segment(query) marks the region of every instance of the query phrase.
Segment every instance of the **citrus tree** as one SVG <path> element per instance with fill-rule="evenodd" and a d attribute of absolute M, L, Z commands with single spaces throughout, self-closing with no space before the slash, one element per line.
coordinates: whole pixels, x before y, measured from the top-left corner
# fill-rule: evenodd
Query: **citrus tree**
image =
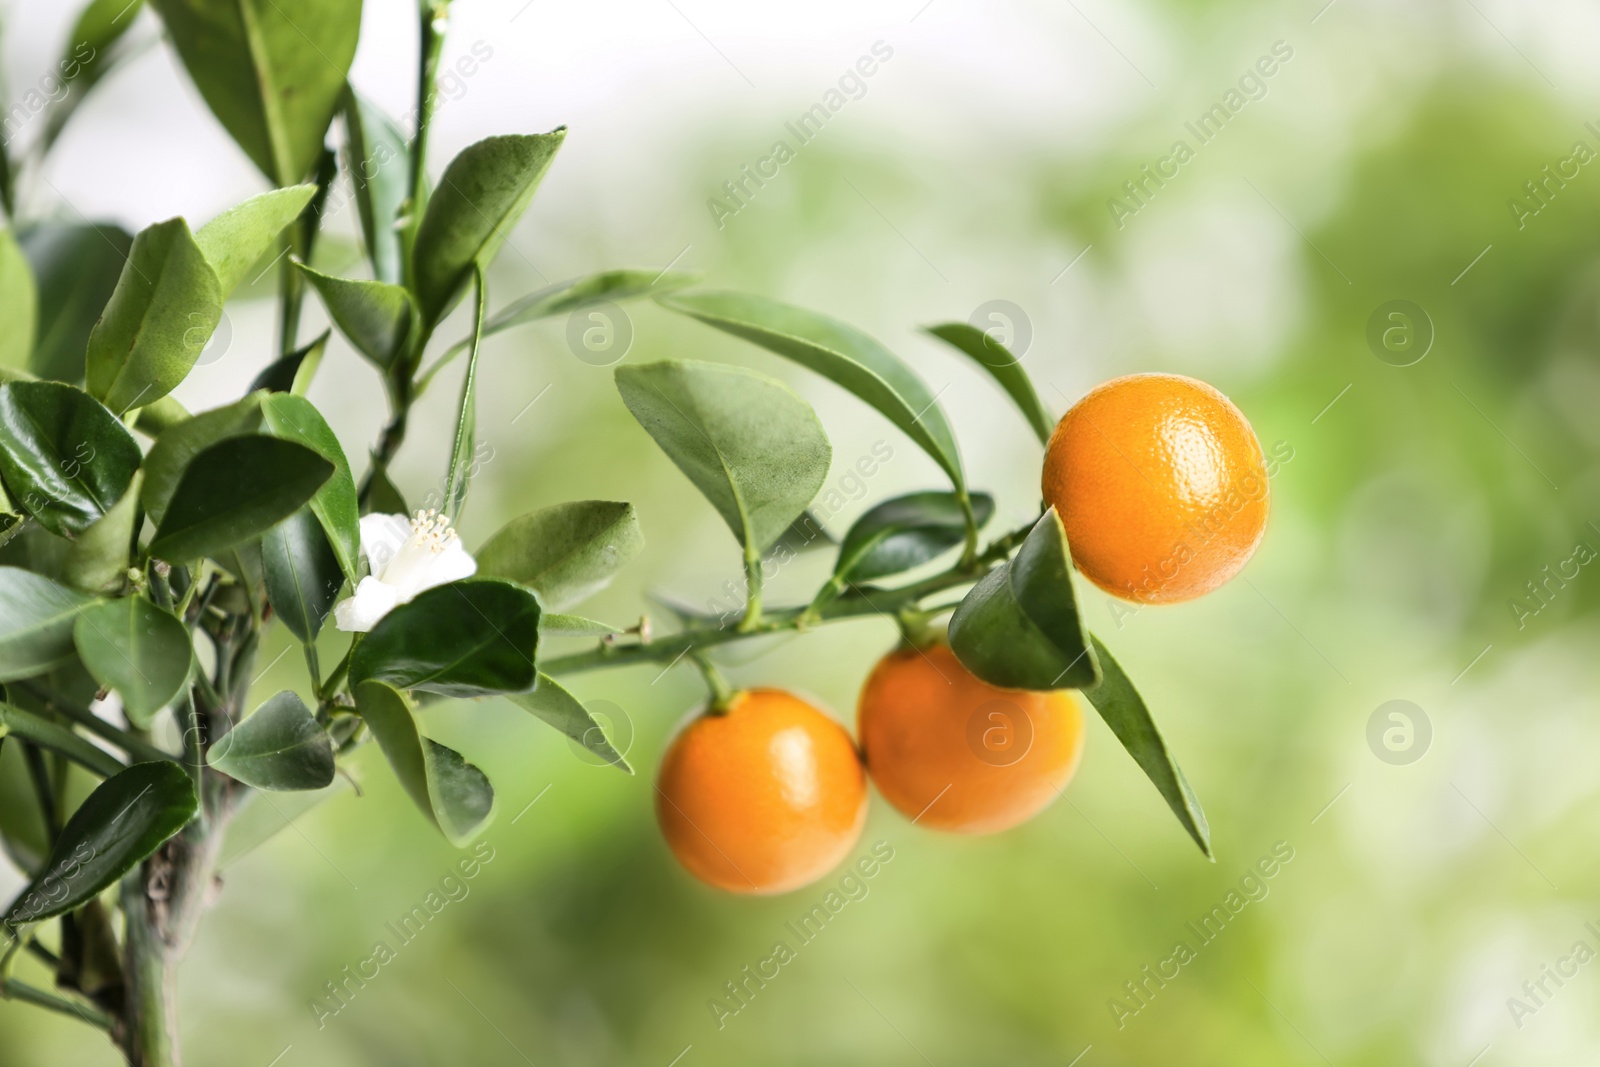
<path fill-rule="evenodd" d="M 731 892 L 783 892 L 820 877 L 846 856 L 866 816 L 868 770 L 896 809 L 934 829 L 988 833 L 1025 821 L 1062 790 L 1082 755 L 1084 701 L 1102 716 L 1202 851 L 1211 853 L 1206 819 L 1132 682 L 1085 625 L 1074 596 L 1074 566 L 1110 592 L 1142 603 L 1181 599 L 1212 589 L 1241 568 L 1264 528 L 1266 479 L 1259 446 L 1239 411 L 1208 386 L 1175 376 L 1137 376 L 1104 385 L 1055 425 L 1016 359 L 993 337 L 965 323 L 930 330 L 992 376 L 1045 447 L 1044 507 L 1023 528 L 986 533 L 994 501 L 970 487 L 954 434 L 933 394 L 906 363 L 861 330 L 764 297 L 694 289 L 691 277 L 620 269 L 491 303 L 485 273 L 560 149 L 565 130 L 491 137 L 466 148 L 433 176 L 427 150 L 448 3 L 423 0 L 416 113 L 400 123 L 363 101 L 345 77 L 358 43 L 361 0 L 150 0 L 204 102 L 272 188 L 200 225 L 175 217 L 138 231 L 33 216 L 17 194 L 85 95 L 117 61 L 140 0 L 93 0 L 68 42 L 72 91 L 50 110 L 28 150 L 0 157 L 0 189 L 11 225 L 0 233 L 0 300 L 10 326 L 0 404 L 0 839 L 31 881 L 5 909 L 0 994 L 98 1026 L 139 1067 L 179 1062 L 173 976 L 214 888 L 219 853 L 234 818 L 263 793 L 326 790 L 356 748 L 374 741 L 426 821 L 457 846 L 479 835 L 495 814 L 495 788 L 472 761 L 425 735 L 419 709 L 436 700 L 506 697 L 607 762 L 632 773 L 596 716 L 561 685 L 563 675 L 644 664 L 697 666 L 712 698 L 666 752 L 655 795 L 664 838 L 691 874 Z M 746 369 L 678 359 L 616 369 L 619 399 L 728 525 L 744 561 L 743 603 L 725 614 L 672 607 L 664 624 L 618 628 L 572 611 L 623 569 L 643 542 L 629 504 L 583 499 L 523 515 L 490 535 L 455 529 L 475 473 L 475 399 L 483 337 L 604 301 L 646 298 L 822 375 L 877 411 L 936 462 L 949 484 L 878 503 L 835 542 L 808 511 L 830 468 L 831 445 L 814 411 L 782 382 Z M 713 663 L 719 645 L 867 617 L 893 617 L 905 638 L 865 684 L 857 743 L 833 720 L 789 693 L 729 690 Z M 230 404 L 191 414 L 174 400 L 242 281 L 276 270 L 279 356 Z M 353 451 L 306 396 L 330 340 L 301 331 L 302 308 L 311 297 L 382 380 L 389 416 L 375 443 Z M 441 492 L 412 499 L 388 474 L 419 396 L 450 378 L 460 391 Z M 331 196 L 353 195 L 370 277 L 335 277 L 309 267 Z M 835 551 L 833 573 L 807 604 L 766 604 L 762 580 L 803 544 Z M 276 622 L 302 644 L 308 679 L 303 691 L 251 692 L 264 633 Z M 466 318 L 465 336 L 439 338 L 442 325 Z"/>

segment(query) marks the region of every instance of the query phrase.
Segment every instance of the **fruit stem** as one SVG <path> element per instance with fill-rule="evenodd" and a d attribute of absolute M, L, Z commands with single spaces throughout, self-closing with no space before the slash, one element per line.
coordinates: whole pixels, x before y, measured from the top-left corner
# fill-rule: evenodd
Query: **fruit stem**
<path fill-rule="evenodd" d="M 931 611 L 924 611 L 908 606 L 897 613 L 896 620 L 905 646 L 917 650 L 924 650 L 938 643 L 942 635 L 931 623 L 933 619 L 947 609 L 938 609 Z"/>
<path fill-rule="evenodd" d="M 717 714 L 725 714 L 729 709 L 736 694 L 725 678 L 707 656 L 692 653 L 690 657 L 700 670 L 711 692 L 712 699 L 708 710 Z"/>

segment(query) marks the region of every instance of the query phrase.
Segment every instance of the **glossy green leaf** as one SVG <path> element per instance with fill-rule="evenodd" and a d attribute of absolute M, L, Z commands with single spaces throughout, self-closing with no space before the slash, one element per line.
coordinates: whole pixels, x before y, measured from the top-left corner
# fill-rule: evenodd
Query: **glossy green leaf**
<path fill-rule="evenodd" d="M 397 285 L 380 281 L 336 278 L 297 263 L 321 297 L 333 322 L 354 347 L 381 369 L 387 371 L 407 353 L 420 328 L 416 307 L 408 291 Z"/>
<path fill-rule="evenodd" d="M 260 435 L 226 438 L 202 450 L 185 469 L 148 550 L 152 557 L 176 563 L 218 554 L 259 535 L 306 504 L 334 473 L 335 466 L 310 449 L 293 442 Z"/>
<path fill-rule="evenodd" d="M 345 163 L 355 194 L 365 250 L 377 281 L 399 284 L 403 279 L 403 252 L 396 224 L 409 190 L 410 152 L 405 134 L 387 115 L 354 93 L 346 93 L 343 109 L 347 137 Z"/>
<path fill-rule="evenodd" d="M 1124 671 L 1098 638 L 1091 638 L 1103 675 L 1100 684 L 1084 692 L 1121 743 L 1157 788 L 1183 826 L 1208 858 L 1212 857 L 1207 820 L 1199 802 L 1177 762 L 1172 756 L 1144 701 Z"/>
<path fill-rule="evenodd" d="M 950 644 L 964 665 L 981 679 L 999 687 L 1035 690 L 1090 687 L 1100 682 L 1100 670 L 1075 600 L 1071 576 L 1070 554 L 1061 520 L 1052 508 L 1039 520 L 1012 560 L 993 569 L 971 590 L 953 614 L 949 627 Z"/>
<path fill-rule="evenodd" d="M 420 689 L 444 695 L 466 697 L 528 691 L 536 685 L 535 657 L 540 609 L 537 598 L 529 591 L 511 583 L 489 579 L 469 579 L 432 588 L 390 611 L 353 650 L 349 672 L 352 683 L 375 678 L 402 689 Z"/>
<path fill-rule="evenodd" d="M 120 500 L 101 518 L 90 525 L 68 548 L 61 571 L 63 580 L 75 587 L 92 593 L 113 594 L 122 588 L 132 565 L 135 536 L 143 514 L 140 503 L 142 473 L 137 473 Z"/>
<path fill-rule="evenodd" d="M 261 553 L 268 597 L 278 617 L 299 640 L 309 643 L 314 641 L 345 580 L 336 556 L 319 521 L 310 508 L 303 508 L 266 532 L 261 538 Z"/>
<path fill-rule="evenodd" d="M 162 431 L 145 459 L 141 500 L 152 521 L 160 525 L 172 496 L 188 466 L 201 451 L 226 438 L 255 434 L 262 424 L 261 395 L 253 392 L 233 404 L 199 413 Z"/>
<path fill-rule="evenodd" d="M 541 615 L 540 630 L 541 636 L 576 637 L 600 637 L 623 633 L 622 629 L 607 623 L 577 615 L 545 612 Z"/>
<path fill-rule="evenodd" d="M 416 722 L 414 708 L 406 695 L 381 681 L 367 680 L 353 687 L 358 709 L 407 793 L 448 840 L 459 846 L 468 842 L 486 826 L 494 813 L 495 794 L 487 778 L 478 768 L 464 760 L 460 754 L 421 735 Z"/>
<path fill-rule="evenodd" d="M 325 135 L 343 92 L 360 29 L 361 0 L 150 0 L 164 22 L 183 63 L 212 112 L 249 157 L 275 185 L 286 186 L 306 178 L 321 155 Z"/>
<path fill-rule="evenodd" d="M 142 458 L 136 441 L 116 417 L 81 390 L 61 383 L 14 381 L 0 385 L 0 474 L 13 501 L 47 529 L 62 536 L 76 536 L 107 512 L 124 494 Z"/>
<path fill-rule="evenodd" d="M 59 585 L 44 577 L 16 567 L 0 566 L 0 682 L 31 677 L 73 658 L 73 625 L 80 610 L 93 598 Z"/>
<path fill-rule="evenodd" d="M 88 391 L 117 413 L 148 404 L 166 395 L 187 376 L 212 335 L 222 313 L 222 295 L 216 276 L 182 218 L 176 218 L 147 227 L 135 237 L 130 255 L 114 290 L 88 339 L 86 372 Z"/>
<path fill-rule="evenodd" d="M 118 760 L 66 727 L 44 716 L 15 705 L 0 703 L 0 737 L 14 735 L 60 754 L 89 770 L 104 777 L 110 777 L 120 772 L 124 766 Z"/>
<path fill-rule="evenodd" d="M 305 395 L 324 355 L 331 331 L 326 331 L 307 344 L 276 360 L 263 369 L 251 383 L 250 391 L 288 392 L 298 396 Z"/>
<path fill-rule="evenodd" d="M 82 10 L 68 35 L 66 46 L 56 67 L 67 90 L 50 108 L 40 146 L 43 152 L 47 153 L 83 100 L 122 56 L 118 45 L 141 11 L 144 0 L 91 0 Z"/>
<path fill-rule="evenodd" d="M 926 332 L 944 341 L 971 358 L 986 370 L 1007 393 L 1022 413 L 1041 442 L 1047 442 L 1054 428 L 1054 422 L 1044 408 L 1029 377 L 1017 357 L 991 335 L 967 323 L 949 323 L 926 328 Z"/>
<path fill-rule="evenodd" d="M 582 308 L 605 302 L 618 302 L 639 297 L 665 295 L 694 283 L 698 276 L 692 273 L 645 270 L 610 270 L 537 290 L 509 304 L 486 321 L 484 333 L 489 335 L 526 323 L 553 316 L 565 315 Z"/>
<path fill-rule="evenodd" d="M 809 505 L 827 476 L 832 449 L 812 408 L 783 383 L 742 368 L 699 362 L 665 361 L 617 368 L 615 378 L 625 404 L 661 448 L 710 501 L 743 545 L 759 553 L 769 547 Z"/>
<path fill-rule="evenodd" d="M 300 216 L 316 192 L 315 184 L 303 184 L 273 190 L 254 197 L 224 212 L 202 226 L 194 235 L 195 242 L 217 277 L 221 295 L 224 299 L 250 274 L 257 264 L 278 242 L 279 235 Z"/>
<path fill-rule="evenodd" d="M 36 339 L 29 367 L 39 377 L 70 382 L 82 381 L 85 375 L 85 356 L 90 332 L 114 291 L 132 247 L 133 236 L 118 226 L 45 222 L 28 225 L 18 233 L 21 246 L 32 267 L 36 283 L 38 305 Z"/>
<path fill-rule="evenodd" d="M 17 239 L 9 228 L 0 228 L 0 322 L 5 323 L 5 329 L 0 332 L 0 366 L 25 370 L 30 364 L 35 338 L 37 303 L 36 285 L 30 264 Z"/>
<path fill-rule="evenodd" d="M 606 763 L 615 766 L 631 775 L 634 771 L 623 755 L 617 751 L 600 722 L 596 720 L 580 701 L 548 675 L 540 674 L 537 687 L 532 692 L 514 695 L 509 698 L 514 704 L 539 718 L 585 748 Z"/>
<path fill-rule="evenodd" d="M 138 728 L 147 728 L 156 715 L 177 697 L 189 679 L 193 658 L 190 632 L 176 617 L 140 596 L 132 596 L 88 605 L 79 612 L 73 628 L 74 641 L 83 664 L 102 687 L 118 692 L 129 721 Z"/>
<path fill-rule="evenodd" d="M 507 135 L 491 137 L 468 146 L 450 162 L 426 208 L 413 250 L 415 287 L 424 323 L 437 323 L 461 295 L 470 280 L 475 266 L 487 267 L 531 199 L 567 132 L 563 126 L 543 135 Z"/>
<path fill-rule="evenodd" d="M 908 571 L 963 543 L 966 532 L 965 514 L 958 497 L 950 492 L 920 492 L 885 501 L 863 514 L 845 535 L 835 567 L 835 576 L 845 582 L 861 582 Z M 993 513 L 993 499 L 979 492 L 970 499 L 978 525 L 985 523 Z"/>
<path fill-rule="evenodd" d="M 480 576 L 504 578 L 537 591 L 545 608 L 558 612 L 598 592 L 642 550 L 644 541 L 632 504 L 607 501 L 576 501 L 550 506 L 515 518 L 492 536 L 476 553 Z"/>
<path fill-rule="evenodd" d="M 313 404 L 303 397 L 277 393 L 262 398 L 262 411 L 266 427 L 274 436 L 300 444 L 312 450 L 333 465 L 334 473 L 311 499 L 310 506 L 324 530 L 346 577 L 355 582 L 360 547 L 357 494 L 351 470 L 336 436 Z"/>
<path fill-rule="evenodd" d="M 199 810 L 191 777 L 177 762 L 157 761 L 128 767 L 96 788 L 67 822 L 42 871 L 23 892 L 3 921 L 8 928 L 38 922 L 70 911 L 99 894 L 182 829 Z"/>
<path fill-rule="evenodd" d="M 873 338 L 851 326 L 820 314 L 757 296 L 728 292 L 675 294 L 657 299 L 663 305 L 775 352 L 833 380 L 882 413 L 933 458 L 950 477 L 957 490 L 964 490 L 965 480 L 956 441 L 933 392 L 901 360 Z"/>
<path fill-rule="evenodd" d="M 255 788 L 279 791 L 318 790 L 331 785 L 336 773 L 334 753 L 330 738 L 298 695 L 287 690 L 278 693 L 209 747 L 207 762 L 222 773 Z"/>

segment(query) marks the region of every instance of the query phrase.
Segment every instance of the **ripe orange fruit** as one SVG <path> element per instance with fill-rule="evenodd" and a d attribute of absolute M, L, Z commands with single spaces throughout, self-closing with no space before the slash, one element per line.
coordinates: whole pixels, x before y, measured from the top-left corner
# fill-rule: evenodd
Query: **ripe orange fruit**
<path fill-rule="evenodd" d="M 1080 698 L 1074 691 L 1036 692 L 1002 689 L 989 685 L 969 673 L 947 644 L 939 643 L 921 650 L 902 647 L 882 658 L 867 680 L 858 703 L 858 731 L 868 771 L 887 801 L 919 824 L 955 832 L 990 833 L 1021 824 L 1048 805 L 1073 776 L 1084 748 L 1084 724 Z"/>
<path fill-rule="evenodd" d="M 725 712 L 705 711 L 691 720 L 673 739 L 662 761 L 656 786 L 656 813 L 664 838 L 681 864 L 694 876 L 713 887 L 739 893 L 772 894 L 790 891 L 818 879 L 843 860 L 864 827 L 867 798 L 865 775 L 856 747 L 844 728 L 816 708 L 788 693 L 773 689 L 755 689 L 735 694 Z"/>
<path fill-rule="evenodd" d="M 1047 444 L 1042 480 L 1043 497 L 1062 518 L 1076 568 L 1103 590 L 1126 599 L 1148 603 L 1176 602 L 1197 597 L 1221 586 L 1241 570 L 1262 538 L 1268 513 L 1268 481 L 1262 449 L 1247 419 L 1225 395 L 1206 383 L 1179 375 L 1150 373 L 1120 377 L 1095 387 L 1063 416 Z"/>

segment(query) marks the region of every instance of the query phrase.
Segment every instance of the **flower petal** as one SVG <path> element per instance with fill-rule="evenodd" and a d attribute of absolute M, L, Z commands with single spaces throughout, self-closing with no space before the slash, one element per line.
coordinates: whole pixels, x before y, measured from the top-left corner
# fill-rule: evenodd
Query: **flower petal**
<path fill-rule="evenodd" d="M 476 561 L 465 549 L 458 538 L 452 538 L 444 548 L 432 558 L 413 595 L 427 589 L 475 575 L 477 568 Z"/>
<path fill-rule="evenodd" d="M 368 632 L 399 602 L 396 590 L 370 575 L 361 580 L 353 596 L 337 604 L 335 608 L 335 622 L 339 630 L 349 632 Z"/>
<path fill-rule="evenodd" d="M 382 579 L 386 570 L 402 546 L 412 534 L 411 520 L 403 515 L 373 513 L 361 517 L 359 523 L 361 551 L 368 559 L 372 575 Z"/>

